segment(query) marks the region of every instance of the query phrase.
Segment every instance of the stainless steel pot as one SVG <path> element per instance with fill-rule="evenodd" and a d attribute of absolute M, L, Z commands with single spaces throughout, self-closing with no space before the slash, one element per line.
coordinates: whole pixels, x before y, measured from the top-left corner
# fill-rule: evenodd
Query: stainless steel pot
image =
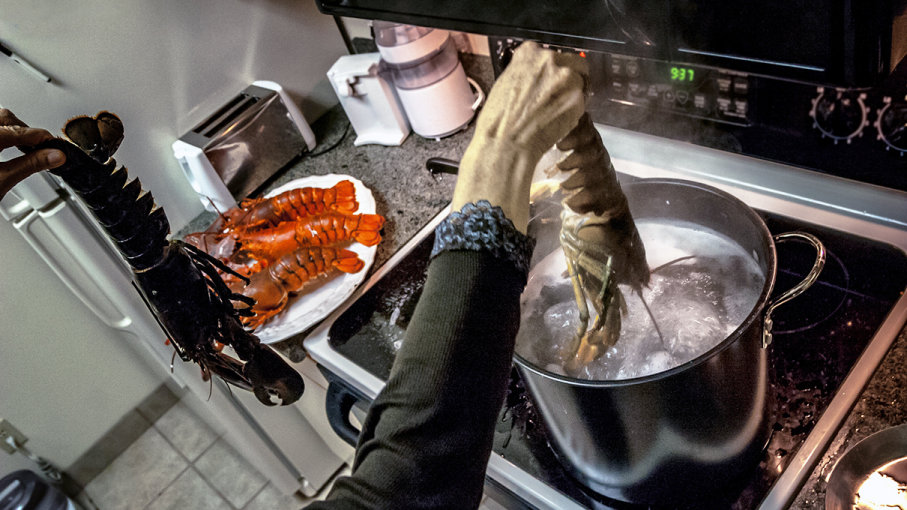
<path fill-rule="evenodd" d="M 741 201 L 722 191 L 700 183 L 666 179 L 639 181 L 623 186 L 635 219 L 667 219 L 687 221 L 716 231 L 739 243 L 759 264 L 767 276 L 756 305 L 736 330 L 712 349 L 691 361 L 666 371 L 633 379 L 606 381 L 582 380 L 552 373 L 516 354 L 515 359 L 532 398 L 550 434 L 550 442 L 566 468 L 585 485 L 606 496 L 633 503 L 666 504 L 701 501 L 704 495 L 728 487 L 746 470 L 754 468 L 769 436 L 767 348 L 771 340 L 771 310 L 802 292 L 815 281 L 824 264 L 824 247 L 813 236 L 803 233 L 788 233 L 773 237 L 759 215 Z M 800 284 L 770 303 L 776 272 L 775 242 L 798 237 L 816 246 L 819 255 L 809 276 Z"/>

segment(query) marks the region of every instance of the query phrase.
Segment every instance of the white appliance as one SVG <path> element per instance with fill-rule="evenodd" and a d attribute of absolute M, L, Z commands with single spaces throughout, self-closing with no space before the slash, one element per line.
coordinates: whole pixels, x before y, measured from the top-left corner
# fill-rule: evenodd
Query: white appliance
<path fill-rule="evenodd" d="M 380 52 L 341 56 L 326 74 L 349 120 L 357 135 L 353 145 L 376 144 L 388 146 L 400 145 L 407 137 L 410 131 L 410 125 L 398 101 L 394 86 L 379 72 Z"/>
<path fill-rule="evenodd" d="M 19 183 L 0 203 L 0 217 L 9 222 L 25 239 L 40 257 L 77 297 L 108 327 L 125 333 L 152 358 L 165 366 L 179 386 L 186 387 L 203 401 L 217 421 L 216 429 L 224 429 L 232 445 L 279 490 L 288 495 L 298 491 L 310 496 L 327 483 L 344 462 L 317 432 L 302 413 L 301 401 L 294 406 L 270 408 L 261 405 L 252 394 L 241 390 L 231 390 L 221 381 L 212 386 L 201 380 L 199 368 L 194 364 L 181 362 L 177 357 L 170 370 L 173 348 L 164 344 L 164 334 L 132 285 L 131 272 L 80 200 L 70 193 L 62 182 L 47 172 L 40 172 Z M 294 364 L 303 370 L 308 398 L 324 401 L 321 377 L 314 364 Z"/>
<path fill-rule="evenodd" d="M 377 21 L 374 24 L 375 40 L 382 58 L 382 66 L 391 77 L 404 110 L 415 133 L 426 138 L 439 139 L 464 129 L 472 119 L 484 99 L 484 93 L 474 80 L 468 78 L 459 59 L 455 45 L 447 31 L 435 29 Z"/>
<path fill-rule="evenodd" d="M 213 212 L 223 212 L 236 205 L 237 201 L 247 197 L 275 173 L 283 168 L 306 150 L 313 150 L 317 139 L 303 115 L 279 83 L 259 80 L 254 82 L 182 136 L 172 144 L 172 150 L 187 179 L 207 209 Z"/>

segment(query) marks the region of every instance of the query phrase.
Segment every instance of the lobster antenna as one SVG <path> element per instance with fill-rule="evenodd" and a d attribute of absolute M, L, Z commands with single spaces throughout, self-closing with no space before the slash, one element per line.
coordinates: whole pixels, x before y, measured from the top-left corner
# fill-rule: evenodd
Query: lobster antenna
<path fill-rule="evenodd" d="M 641 301 L 649 316 L 658 335 L 663 347 L 667 348 L 664 337 L 655 318 L 653 313 L 643 297 L 641 288 L 635 290 L 636 291 Z M 650 270 L 650 275 L 660 270 L 685 260 L 696 258 L 695 254 L 687 256 L 681 257 L 670 261 Z"/>
<path fill-rule="evenodd" d="M 654 327 L 663 347 L 667 348 L 664 337 L 661 331 L 655 318 L 653 313 L 643 297 L 641 289 L 637 289 L 637 293 L 648 315 L 652 322 Z"/>
<path fill-rule="evenodd" d="M 650 270 L 650 274 L 653 274 L 658 271 L 667 267 L 685 260 L 696 258 L 696 255 L 690 255 L 688 256 L 680 257 L 671 261 L 665 263 L 655 268 Z"/>
<path fill-rule="evenodd" d="M 212 375 L 210 371 L 206 366 L 204 369 L 204 375 L 208 377 L 207 378 L 209 382 L 209 393 L 206 401 L 210 401 L 210 399 L 213 393 L 213 379 Z"/>
<path fill-rule="evenodd" d="M 225 213 L 220 210 L 217 206 L 215 202 L 208 196 L 206 195 L 205 197 L 216 212 L 222 219 L 226 219 L 225 217 Z"/>
<path fill-rule="evenodd" d="M 233 397 L 232 389 L 230 384 L 225 380 L 222 377 L 221 380 L 225 382 L 224 386 L 225 386 L 227 390 L 231 397 Z"/>

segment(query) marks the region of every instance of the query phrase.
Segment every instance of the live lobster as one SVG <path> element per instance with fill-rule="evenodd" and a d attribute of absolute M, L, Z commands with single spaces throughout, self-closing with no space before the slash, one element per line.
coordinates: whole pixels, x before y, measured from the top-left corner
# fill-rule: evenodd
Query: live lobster
<path fill-rule="evenodd" d="M 571 132 L 556 145 L 558 149 L 572 152 L 556 165 L 559 169 L 574 172 L 560 186 L 571 193 L 564 201 L 565 208 L 559 240 L 565 256 L 579 314 L 579 324 L 574 339 L 567 347 L 565 369 L 574 376 L 586 365 L 605 354 L 618 341 L 621 331 L 621 315 L 627 312 L 626 300 L 618 285 L 627 285 L 640 297 L 659 337 L 664 342 L 659 326 L 643 297 L 643 288 L 649 285 L 651 274 L 693 256 L 680 257 L 650 270 L 644 246 L 630 210 L 628 199 L 622 190 L 609 154 L 588 113 L 585 113 Z M 588 328 L 589 312 L 587 300 L 593 304 L 596 314 L 592 327 Z"/>
<path fill-rule="evenodd" d="M 168 240 L 169 222 L 162 208 L 156 206 L 151 194 L 143 191 L 138 179 L 128 180 L 127 169 L 118 166 L 112 157 L 123 138 L 123 124 L 117 116 L 108 112 L 101 112 L 94 117 L 77 117 L 67 122 L 63 131 L 67 139 L 56 138 L 41 143 L 34 148 L 53 148 L 65 152 L 66 164 L 53 170 L 85 202 L 131 268 L 135 285 L 181 358 L 199 364 L 207 377 L 213 374 L 238 387 L 252 391 L 263 404 L 274 405 L 273 396 L 284 406 L 299 399 L 304 390 L 303 379 L 281 357 L 241 325 L 240 317 L 250 314 L 251 300 L 230 290 L 218 275 L 218 269 L 230 271 L 207 254 L 182 242 Z M 219 344 L 230 345 L 240 360 L 219 352 Z M 233 301 L 245 304 L 237 308 Z"/>
<path fill-rule="evenodd" d="M 557 165 L 560 170 L 574 170 L 573 174 L 562 183 L 561 187 L 574 193 L 564 201 L 566 206 L 560 238 L 561 245 L 564 251 L 581 321 L 574 340 L 568 348 L 566 370 L 572 373 L 604 354 L 619 338 L 621 327 L 621 315 L 627 308 L 618 284 L 627 284 L 641 296 L 642 288 L 650 282 L 650 272 L 643 244 L 630 211 L 627 199 L 620 187 L 611 159 L 587 112 L 571 132 L 556 145 L 559 149 L 573 152 Z M 587 328 L 589 316 L 587 300 L 591 301 L 595 308 L 596 316 L 591 329 Z M 571 210 L 583 215 L 570 214 Z"/>

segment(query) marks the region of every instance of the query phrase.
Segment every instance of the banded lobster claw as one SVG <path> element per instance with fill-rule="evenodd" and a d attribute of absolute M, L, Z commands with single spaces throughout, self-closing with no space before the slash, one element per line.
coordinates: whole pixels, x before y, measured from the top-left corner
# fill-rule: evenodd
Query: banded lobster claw
<path fill-rule="evenodd" d="M 253 385 L 252 390 L 256 397 L 265 405 L 275 405 L 271 397 L 276 397 L 281 404 L 288 404 L 294 402 L 300 398 L 304 391 L 304 380 L 274 352 L 262 344 L 253 354 L 251 360 L 246 362 L 243 372 L 245 376 Z"/>
<path fill-rule="evenodd" d="M 305 386 L 302 377 L 293 369 L 276 353 L 269 346 L 256 342 L 251 343 L 247 342 L 241 343 L 233 343 L 238 355 L 246 362 L 241 367 L 241 374 L 225 374 L 212 367 L 213 371 L 232 384 L 242 387 L 253 392 L 260 402 L 271 407 L 276 404 L 287 405 L 296 401 L 302 396 Z M 238 321 L 230 321 L 228 325 L 229 335 L 241 338 L 246 338 L 251 335 L 243 329 Z M 222 353 L 218 356 L 236 362 Z M 278 401 L 274 402 L 271 397 L 276 397 Z"/>

